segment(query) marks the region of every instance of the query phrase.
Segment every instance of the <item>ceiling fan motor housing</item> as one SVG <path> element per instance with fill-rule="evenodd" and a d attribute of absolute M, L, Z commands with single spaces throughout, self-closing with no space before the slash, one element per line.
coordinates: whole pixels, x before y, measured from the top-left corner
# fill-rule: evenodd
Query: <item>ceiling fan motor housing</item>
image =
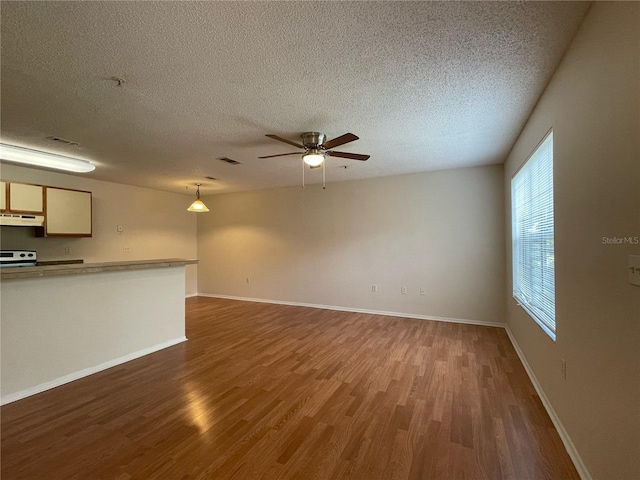
<path fill-rule="evenodd" d="M 318 132 L 306 132 L 301 135 L 302 143 L 307 149 L 316 149 L 323 144 L 326 138 L 325 134 Z"/>

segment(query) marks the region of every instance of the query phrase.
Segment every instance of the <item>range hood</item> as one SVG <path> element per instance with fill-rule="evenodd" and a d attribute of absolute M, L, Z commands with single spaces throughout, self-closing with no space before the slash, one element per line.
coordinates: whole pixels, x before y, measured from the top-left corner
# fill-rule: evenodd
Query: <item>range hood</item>
<path fill-rule="evenodd" d="M 24 226 L 28 227 L 39 226 L 44 226 L 44 216 L 40 215 L 24 214 L 0 214 L 0 226 Z"/>

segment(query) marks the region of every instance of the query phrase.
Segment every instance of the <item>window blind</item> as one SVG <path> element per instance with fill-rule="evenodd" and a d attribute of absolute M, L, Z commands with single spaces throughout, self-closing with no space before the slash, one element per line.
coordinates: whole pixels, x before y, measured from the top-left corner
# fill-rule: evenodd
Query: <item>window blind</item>
<path fill-rule="evenodd" d="M 513 178 L 511 183 L 512 203 L 513 288 L 513 295 L 520 304 L 546 332 L 555 340 L 555 286 L 554 241 L 553 166 L 553 132 L 550 132 L 544 139 Z"/>

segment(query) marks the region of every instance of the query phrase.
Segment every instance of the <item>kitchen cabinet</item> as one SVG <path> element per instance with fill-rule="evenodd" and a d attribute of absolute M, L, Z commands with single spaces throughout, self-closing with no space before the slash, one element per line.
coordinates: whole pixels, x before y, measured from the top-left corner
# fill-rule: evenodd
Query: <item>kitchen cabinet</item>
<path fill-rule="evenodd" d="M 5 211 L 7 208 L 7 186 L 6 182 L 1 181 L 0 184 L 0 211 Z"/>
<path fill-rule="evenodd" d="M 46 217 L 45 224 L 45 234 L 48 236 L 67 236 L 92 237 L 92 196 L 91 192 L 50 187 L 45 188 Z"/>
<path fill-rule="evenodd" d="M 9 211 L 19 213 L 43 213 L 43 187 L 39 185 L 34 185 L 18 183 L 8 183 L 8 207 Z"/>

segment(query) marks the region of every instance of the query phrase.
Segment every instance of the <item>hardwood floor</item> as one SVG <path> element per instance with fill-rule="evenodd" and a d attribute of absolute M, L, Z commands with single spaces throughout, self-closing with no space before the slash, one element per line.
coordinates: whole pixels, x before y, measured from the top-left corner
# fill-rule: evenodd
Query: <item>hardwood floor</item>
<path fill-rule="evenodd" d="M 187 300 L 187 335 L 190 341 L 6 406 L 2 407 L 1 473 L 3 480 L 26 479 L 363 479 L 580 479 L 503 329 L 495 328 L 199 297 Z"/>

